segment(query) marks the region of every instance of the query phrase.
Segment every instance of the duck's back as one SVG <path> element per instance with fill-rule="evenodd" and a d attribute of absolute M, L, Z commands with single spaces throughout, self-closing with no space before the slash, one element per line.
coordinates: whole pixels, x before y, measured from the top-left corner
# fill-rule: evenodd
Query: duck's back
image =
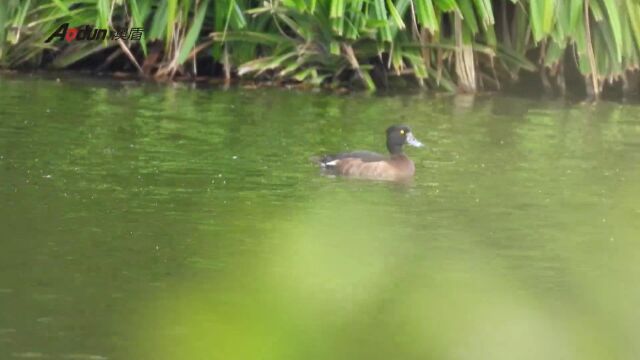
<path fill-rule="evenodd" d="M 381 154 L 369 151 L 355 151 L 353 152 L 347 152 L 324 156 L 321 160 L 322 165 L 328 165 L 337 160 L 350 159 L 358 159 L 364 162 L 371 162 L 382 161 L 388 158 Z"/>

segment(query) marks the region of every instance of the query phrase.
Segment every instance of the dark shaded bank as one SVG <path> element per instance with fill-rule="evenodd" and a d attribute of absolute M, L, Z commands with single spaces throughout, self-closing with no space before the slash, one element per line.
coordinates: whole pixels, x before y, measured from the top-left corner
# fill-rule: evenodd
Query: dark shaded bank
<path fill-rule="evenodd" d="M 97 72 L 89 68 L 73 67 L 69 69 L 0 69 L 0 80 L 48 80 L 73 85 L 79 85 L 87 83 L 93 83 L 97 86 L 108 86 L 119 87 L 132 85 L 139 86 L 148 86 L 159 89 L 167 87 L 172 88 L 188 88 L 202 90 L 231 90 L 240 89 L 248 91 L 254 91 L 264 89 L 281 89 L 316 93 L 320 94 L 347 95 L 363 92 L 382 97 L 395 96 L 412 96 L 422 94 L 437 97 L 443 97 L 458 96 L 458 94 L 435 89 L 428 89 L 417 87 L 410 83 L 397 81 L 386 87 L 379 88 L 374 92 L 368 92 L 360 87 L 343 84 L 334 87 L 324 86 L 315 86 L 302 82 L 286 82 L 263 79 L 259 80 L 233 77 L 228 80 L 218 76 L 200 76 L 196 77 L 178 76 L 172 79 L 159 80 L 152 78 L 139 76 L 136 72 L 118 70 Z M 542 101 L 552 101 L 559 100 L 568 105 L 594 101 L 596 98 L 587 98 L 583 89 L 575 87 L 575 92 L 568 92 L 561 94 L 554 92 L 545 92 L 542 85 L 535 76 L 531 75 L 519 82 L 499 91 L 480 90 L 470 94 L 460 93 L 460 101 L 471 101 L 466 99 L 481 99 L 489 97 L 506 95 L 524 99 L 530 99 Z M 632 104 L 640 103 L 640 98 L 625 96 L 619 91 L 607 91 L 597 99 Z"/>

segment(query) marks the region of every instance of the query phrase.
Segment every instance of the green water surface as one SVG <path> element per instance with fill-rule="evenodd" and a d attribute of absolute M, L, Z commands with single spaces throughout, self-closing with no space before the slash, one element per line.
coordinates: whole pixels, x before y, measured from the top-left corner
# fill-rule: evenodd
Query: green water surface
<path fill-rule="evenodd" d="M 188 359 L 639 359 L 640 351 L 640 105 L 614 103 L 585 104 L 498 96 L 436 96 L 423 94 L 339 95 L 278 89 L 194 89 L 185 85 L 172 86 L 76 79 L 54 80 L 14 75 L 0 79 L 0 359 Z M 384 129 L 392 123 L 408 123 L 427 149 L 406 149 L 416 164 L 416 178 L 408 185 L 323 177 L 308 158 L 322 152 L 362 149 L 384 152 Z"/>

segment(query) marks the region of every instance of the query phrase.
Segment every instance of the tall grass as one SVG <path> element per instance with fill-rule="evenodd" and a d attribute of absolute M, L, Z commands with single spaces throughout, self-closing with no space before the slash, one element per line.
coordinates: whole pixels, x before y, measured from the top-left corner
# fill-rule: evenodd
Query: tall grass
<path fill-rule="evenodd" d="M 198 64 L 213 63 L 204 75 L 220 74 L 227 79 L 234 77 L 266 78 L 287 82 L 300 82 L 318 85 L 360 84 L 372 90 L 397 78 L 415 81 L 417 85 L 456 91 L 501 88 L 502 84 L 516 80 L 522 70 L 538 71 L 545 86 L 563 91 L 566 87 L 564 74 L 572 68 L 583 77 L 586 92 L 598 96 L 606 83 L 619 83 L 626 89 L 634 87 L 640 52 L 640 4 L 634 0 L 270 0 L 53 0 L 5 0 L 0 2 L 0 51 L 0 66 L 12 68 L 26 66 L 63 68 L 88 58 L 103 68 L 123 59 L 144 76 L 166 79 L 182 76 L 203 75 Z M 105 28 L 145 27 L 145 37 L 139 43 L 130 41 L 53 43 L 45 44 L 43 40 L 65 21 L 74 25 L 89 24 Z"/>

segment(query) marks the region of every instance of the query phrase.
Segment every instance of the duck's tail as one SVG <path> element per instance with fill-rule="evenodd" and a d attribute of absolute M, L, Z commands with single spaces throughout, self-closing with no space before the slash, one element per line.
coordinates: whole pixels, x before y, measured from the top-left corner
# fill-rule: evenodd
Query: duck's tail
<path fill-rule="evenodd" d="M 336 156 L 332 155 L 324 155 L 320 156 L 314 156 L 310 157 L 310 161 L 318 165 L 322 168 L 331 168 L 335 166 L 337 162 L 338 158 Z"/>

